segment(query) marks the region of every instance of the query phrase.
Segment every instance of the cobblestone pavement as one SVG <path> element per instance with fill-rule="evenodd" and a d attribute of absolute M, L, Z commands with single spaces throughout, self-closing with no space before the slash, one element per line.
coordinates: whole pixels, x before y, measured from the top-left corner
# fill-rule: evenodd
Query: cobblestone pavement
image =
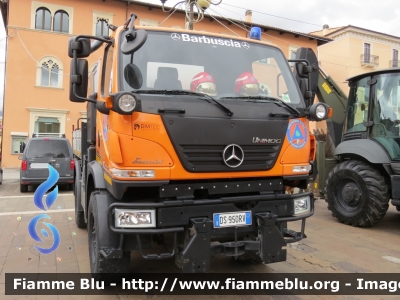
<path fill-rule="evenodd" d="M 371 228 L 365 229 L 348 226 L 339 223 L 332 217 L 323 199 L 315 201 L 315 214 L 307 220 L 306 231 L 308 238 L 293 244 L 289 244 L 287 261 L 266 265 L 241 264 L 223 255 L 215 256 L 211 262 L 211 272 L 238 273 L 242 272 L 317 273 L 360 273 L 364 272 L 381 273 L 400 273 L 400 213 L 391 205 L 383 221 Z M 25 194 L 19 194 L 19 183 L 17 179 L 7 178 L 0 187 L 0 299 L 36 299 L 36 296 L 4 296 L 4 277 L 7 272 L 35 273 L 40 272 L 62 273 L 67 272 L 86 273 L 90 272 L 87 239 L 87 231 L 76 227 L 74 217 L 74 199 L 70 191 L 62 191 L 47 214 L 52 218 L 48 221 L 58 228 L 61 238 L 61 244 L 56 251 L 48 255 L 42 255 L 34 247 L 36 242 L 28 235 L 27 226 L 33 216 L 39 213 L 37 208 L 33 203 L 33 190 Z M 268 296 L 148 296 L 59 296 L 58 299 L 151 299 L 155 298 L 176 299 L 216 299 L 220 300 L 231 299 L 394 299 L 400 300 L 400 296 L 304 296 L 300 297 Z M 175 266 L 173 260 L 153 261 L 146 261 L 133 254 L 131 266 L 136 272 L 144 271 L 161 272 L 166 270 L 180 272 Z M 37 299 L 57 299 L 57 296 L 37 296 Z M 296 222 L 289 228 L 299 230 L 301 224 Z M 50 246 L 51 240 L 43 247 Z"/>

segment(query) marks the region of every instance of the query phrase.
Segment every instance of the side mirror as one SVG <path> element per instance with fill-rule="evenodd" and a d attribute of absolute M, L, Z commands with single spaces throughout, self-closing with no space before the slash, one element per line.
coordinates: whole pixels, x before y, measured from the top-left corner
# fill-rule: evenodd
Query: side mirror
<path fill-rule="evenodd" d="M 23 159 L 23 155 L 21 155 L 17 157 L 19 158 L 17 159 L 22 160 Z"/>
<path fill-rule="evenodd" d="M 73 51 L 76 50 L 77 52 L 77 58 L 85 58 L 89 56 L 91 52 L 91 48 L 90 39 L 86 38 L 81 38 L 77 41 L 76 42 L 76 37 L 71 37 L 69 40 L 68 53 L 69 57 L 73 59 Z"/>
<path fill-rule="evenodd" d="M 310 66 L 305 65 L 304 63 L 298 62 L 295 65 L 297 75 L 302 78 L 308 78 L 309 75 L 312 71 L 312 67 Z"/>
<path fill-rule="evenodd" d="M 125 34 L 125 39 L 122 41 L 121 46 L 121 52 L 124 54 L 131 54 L 141 48 L 147 39 L 147 33 L 146 31 L 141 29 L 135 30 L 134 27 L 134 22 L 137 17 L 136 15 L 132 13 L 131 15 L 129 27 Z"/>
<path fill-rule="evenodd" d="M 139 68 L 134 64 L 127 64 L 124 69 L 124 78 L 126 82 L 127 82 L 129 86 L 135 89 L 139 89 L 142 86 L 143 82 L 142 74 Z"/>
<path fill-rule="evenodd" d="M 300 78 L 298 82 L 301 93 L 302 94 L 305 101 L 306 107 L 309 107 L 311 103 L 310 99 L 312 98 L 312 93 L 309 89 L 309 79 L 307 78 Z"/>
<path fill-rule="evenodd" d="M 84 102 L 88 101 L 91 102 L 96 103 L 96 100 L 91 99 L 87 98 L 88 80 L 88 63 L 86 59 L 81 59 L 89 56 L 91 52 L 95 51 L 100 48 L 103 43 L 112 43 L 113 41 L 108 38 L 97 37 L 93 36 L 80 35 L 69 39 L 68 54 L 70 58 L 72 58 L 70 67 L 70 101 L 75 102 Z M 91 44 L 90 40 L 91 38 L 96 41 Z"/>
<path fill-rule="evenodd" d="M 75 68 L 75 62 L 74 58 L 71 62 L 70 89 L 70 101 L 75 102 L 83 102 L 87 101 L 88 77 L 88 61 L 85 59 L 76 59 L 76 71 Z M 75 69 L 75 72 L 71 71 Z"/>

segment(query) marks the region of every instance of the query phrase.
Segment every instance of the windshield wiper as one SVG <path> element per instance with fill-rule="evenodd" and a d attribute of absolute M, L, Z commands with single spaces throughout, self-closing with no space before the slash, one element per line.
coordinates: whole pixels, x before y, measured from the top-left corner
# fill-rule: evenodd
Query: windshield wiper
<path fill-rule="evenodd" d="M 201 100 L 202 99 L 210 100 L 216 104 L 227 113 L 228 116 L 232 116 L 233 112 L 228 108 L 212 97 L 206 94 L 196 92 L 181 90 L 136 90 L 131 92 L 136 93 L 141 94 L 139 93 L 148 94 L 156 94 L 177 95 L 188 95 L 199 96 Z"/>
<path fill-rule="evenodd" d="M 267 96 L 237 96 L 233 97 L 223 97 L 220 99 L 239 99 L 258 100 L 268 100 L 281 104 L 297 116 L 297 117 L 301 116 L 301 113 L 295 108 L 291 106 L 285 102 L 278 98 Z"/>

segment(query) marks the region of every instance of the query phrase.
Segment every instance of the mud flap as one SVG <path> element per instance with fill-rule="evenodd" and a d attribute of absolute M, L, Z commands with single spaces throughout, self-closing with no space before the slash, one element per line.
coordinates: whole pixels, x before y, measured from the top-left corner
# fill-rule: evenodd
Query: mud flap
<path fill-rule="evenodd" d="M 93 201 L 93 206 L 94 218 L 96 218 L 96 222 L 98 225 L 98 233 L 99 237 L 100 245 L 96 245 L 100 251 L 101 255 L 106 258 L 119 259 L 123 257 L 123 248 L 121 244 L 121 235 L 113 232 L 109 229 L 107 212 L 110 205 L 116 201 L 108 192 L 102 191 L 96 191 L 91 194 L 90 201 Z"/>
<path fill-rule="evenodd" d="M 194 236 L 192 236 L 183 252 L 182 267 L 182 273 L 199 273 L 208 272 L 210 268 L 210 234 L 211 228 L 213 224 L 212 220 L 205 218 L 194 218 L 189 220 L 193 225 L 195 232 Z"/>
<path fill-rule="evenodd" d="M 392 202 L 394 205 L 400 205 L 400 175 L 392 175 L 391 177 L 392 195 Z M 393 203 L 393 202 L 398 203 L 396 204 Z"/>
<path fill-rule="evenodd" d="M 262 260 L 266 263 L 271 263 L 275 262 L 286 261 L 287 254 L 287 250 L 281 248 L 287 245 L 283 236 L 279 229 L 276 225 L 277 216 L 271 213 L 259 213 L 255 215 L 258 219 L 259 226 L 258 230 L 260 242 L 260 256 Z"/>

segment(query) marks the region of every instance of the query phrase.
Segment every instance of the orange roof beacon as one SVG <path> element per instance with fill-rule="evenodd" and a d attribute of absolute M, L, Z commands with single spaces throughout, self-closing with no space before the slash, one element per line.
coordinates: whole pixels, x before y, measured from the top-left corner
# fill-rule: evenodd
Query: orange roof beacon
<path fill-rule="evenodd" d="M 143 257 L 153 259 L 174 259 L 183 272 L 206 272 L 210 270 L 210 257 L 220 252 L 238 259 L 272 263 L 286 260 L 286 244 L 304 239 L 305 220 L 314 213 L 312 192 L 303 192 L 312 173 L 315 150 L 315 140 L 309 136 L 309 121 L 327 120 L 329 107 L 323 103 L 313 104 L 313 95 L 308 88 L 311 68 L 306 60 L 295 62 L 294 75 L 281 49 L 262 41 L 253 33 L 252 39 L 170 28 L 134 27 L 136 15 L 132 14 L 123 27 L 109 26 L 114 30 L 110 37 L 76 36 L 69 40 L 69 55 L 71 59 L 70 100 L 74 102 L 87 102 L 87 120 L 82 120 L 73 134 L 73 146 L 75 157 L 75 205 L 77 226 L 88 228 L 91 272 L 98 275 L 109 271 L 126 272 L 129 265 L 130 251 L 139 251 Z M 259 92 L 244 95 L 235 93 L 236 80 L 243 72 L 251 72 L 269 93 Z M 199 91 L 190 84 L 198 74 L 210 74 L 212 80 Z M 168 244 L 166 253 L 157 254 L 153 248 L 155 240 Z M 98 56 L 97 66 L 88 73 L 88 63 L 85 57 Z M 288 229 L 287 222 L 302 221 L 301 232 Z M 299 187 L 301 193 L 285 194 L 285 186 Z"/>

